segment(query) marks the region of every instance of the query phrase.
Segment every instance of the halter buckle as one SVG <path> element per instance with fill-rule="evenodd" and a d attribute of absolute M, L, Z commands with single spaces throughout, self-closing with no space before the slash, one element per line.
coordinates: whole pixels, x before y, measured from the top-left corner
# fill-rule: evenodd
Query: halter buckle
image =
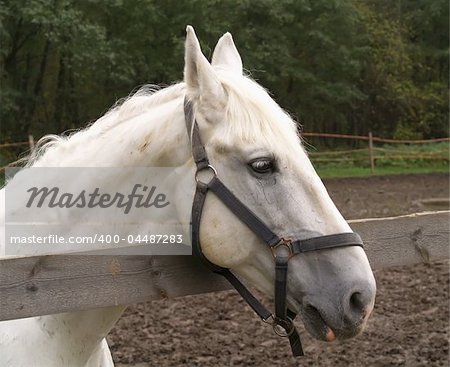
<path fill-rule="evenodd" d="M 288 251 L 288 256 L 287 254 L 288 259 L 289 259 L 295 255 L 292 245 L 292 240 L 281 237 L 281 239 L 275 245 L 271 246 L 272 253 L 275 259 L 278 256 L 280 256 L 279 252 L 281 252 L 279 249 L 283 248 L 281 247 L 286 247 Z"/>

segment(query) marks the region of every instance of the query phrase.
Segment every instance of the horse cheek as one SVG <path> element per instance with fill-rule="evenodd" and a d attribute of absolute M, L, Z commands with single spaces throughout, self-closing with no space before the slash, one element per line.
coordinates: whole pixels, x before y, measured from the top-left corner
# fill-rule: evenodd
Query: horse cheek
<path fill-rule="evenodd" d="M 209 261 L 224 268 L 234 268 L 248 260 L 253 250 L 251 245 L 253 242 L 254 234 L 233 215 L 219 200 L 214 197 L 208 197 L 206 201 L 200 228 L 200 242 L 202 247 L 202 251 Z"/>

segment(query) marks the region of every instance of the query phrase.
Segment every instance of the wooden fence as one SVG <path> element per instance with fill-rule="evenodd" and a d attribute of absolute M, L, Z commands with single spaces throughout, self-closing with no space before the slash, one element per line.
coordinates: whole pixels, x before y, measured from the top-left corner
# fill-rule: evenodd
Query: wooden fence
<path fill-rule="evenodd" d="M 15 142 L 0 144 L 0 149 L 4 148 L 19 147 L 24 146 L 22 147 L 28 146 L 30 152 L 33 151 L 33 150 L 35 146 L 35 141 L 33 135 L 29 134 L 28 137 L 28 141 L 26 142 Z M 11 166 L 12 165 L 6 165 L 2 167 L 0 167 L 0 172 Z"/>
<path fill-rule="evenodd" d="M 439 159 L 449 160 L 449 149 L 438 150 L 431 152 L 409 151 L 394 149 L 388 149 L 374 146 L 374 142 L 380 143 L 399 144 L 425 144 L 443 142 L 450 142 L 450 138 L 442 138 L 422 140 L 407 140 L 387 139 L 373 136 L 370 131 L 368 136 L 358 135 L 331 134 L 329 133 L 301 133 L 305 137 L 318 137 L 338 139 L 349 139 L 367 141 L 367 148 L 359 149 L 334 151 L 310 152 L 309 155 L 314 162 L 339 162 L 352 161 L 356 159 L 368 159 L 372 174 L 375 173 L 376 159 L 422 159 L 426 160 L 430 159 L 434 160 Z M 340 156 L 353 153 L 360 153 L 367 152 L 366 157 L 362 156 L 349 158 L 331 158 L 328 156 Z M 384 155 L 376 155 L 377 152 L 387 153 Z M 445 156 L 441 155 L 446 152 Z"/>
<path fill-rule="evenodd" d="M 229 285 L 219 276 L 212 273 L 191 256 L 100 256 L 56 255 L 47 256 L 8 258 L 0 259 L 0 320 L 4 320 L 56 313 L 140 302 L 229 289 Z M 428 263 L 434 260 L 449 258 L 449 231 L 450 211 L 441 211 L 416 214 L 389 218 L 367 219 L 350 221 L 351 227 L 362 236 L 366 246 L 366 251 L 373 268 L 378 269 L 392 266 Z"/>
<path fill-rule="evenodd" d="M 450 138 L 442 138 L 422 140 L 404 140 L 388 139 L 372 136 L 371 132 L 368 136 L 358 135 L 352 135 L 325 133 L 302 133 L 302 137 L 317 137 L 339 139 L 347 139 L 367 141 L 367 148 L 359 149 L 332 151 L 312 152 L 308 153 L 314 162 L 335 162 L 352 161 L 356 159 L 366 159 L 369 161 L 372 173 L 374 173 L 377 159 L 444 159 L 449 160 L 449 149 L 438 150 L 431 152 L 410 152 L 406 155 L 404 150 L 387 149 L 374 146 L 374 142 L 378 143 L 401 144 L 425 144 L 441 142 L 450 142 Z M 22 146 L 28 146 L 31 152 L 34 148 L 35 144 L 33 135 L 29 135 L 27 142 L 21 142 L 0 144 L 0 149 L 4 148 Z M 367 156 L 348 158 L 343 157 L 331 158 L 328 156 L 340 156 L 353 153 L 363 153 L 367 151 Z M 376 155 L 377 152 L 388 153 L 392 155 Z M 0 172 L 10 166 L 8 165 L 0 167 Z M 442 153 L 448 153 L 444 158 Z"/>

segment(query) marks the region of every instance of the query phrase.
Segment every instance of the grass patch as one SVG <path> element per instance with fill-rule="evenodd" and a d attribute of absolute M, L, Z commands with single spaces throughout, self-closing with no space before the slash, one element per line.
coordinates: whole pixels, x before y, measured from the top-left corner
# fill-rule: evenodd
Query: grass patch
<path fill-rule="evenodd" d="M 409 144 L 401 145 L 386 144 L 381 146 L 377 146 L 378 150 L 374 150 L 375 162 L 375 175 L 427 173 L 450 173 L 449 164 L 450 144 L 447 142 L 427 144 Z M 339 154 L 339 150 L 335 151 L 321 152 L 319 156 L 312 154 L 310 157 L 320 177 L 324 178 L 337 177 L 364 177 L 371 176 L 370 164 L 369 159 L 368 152 L 351 152 Z"/>
<path fill-rule="evenodd" d="M 450 173 L 449 166 L 447 165 L 433 164 L 426 167 L 420 167 L 410 166 L 401 168 L 395 167 L 376 167 L 374 175 L 378 176 L 382 175 L 405 174 L 416 174 L 439 173 Z M 329 166 L 325 167 L 317 166 L 316 170 L 321 178 L 344 177 L 364 177 L 373 176 L 371 173 L 370 168 L 366 167 L 335 167 Z"/>

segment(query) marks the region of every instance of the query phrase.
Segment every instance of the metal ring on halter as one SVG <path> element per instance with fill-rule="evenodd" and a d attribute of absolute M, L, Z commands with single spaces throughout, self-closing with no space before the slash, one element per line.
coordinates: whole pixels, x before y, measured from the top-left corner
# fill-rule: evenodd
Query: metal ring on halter
<path fill-rule="evenodd" d="M 206 167 L 199 169 L 196 170 L 195 175 L 195 180 L 197 184 L 201 184 L 208 185 L 208 184 L 213 178 L 217 176 L 217 172 L 215 168 L 211 165 L 209 163 Z M 213 176 L 210 180 L 209 182 L 205 183 L 200 180 L 198 176 L 199 173 L 206 170 L 210 170 L 212 172 Z"/>
<path fill-rule="evenodd" d="M 292 240 L 281 237 L 280 241 L 271 247 L 272 253 L 275 259 L 278 255 L 277 253 L 278 249 L 279 249 L 283 247 L 287 248 L 288 254 L 288 259 L 289 259 L 295 255 L 294 250 L 292 246 Z"/>
<path fill-rule="evenodd" d="M 286 320 L 279 320 L 285 323 L 288 328 L 289 329 L 287 329 L 277 321 L 276 317 L 273 322 L 272 325 L 273 329 L 276 334 L 281 337 L 288 337 L 294 332 L 295 328 L 295 327 L 292 320 L 288 317 L 286 317 Z M 282 329 L 283 331 L 280 330 Z"/>
<path fill-rule="evenodd" d="M 268 318 L 262 320 L 263 322 L 272 326 L 274 331 L 278 336 L 283 337 L 288 337 L 294 332 L 295 328 L 295 327 L 291 318 L 287 317 L 286 320 L 281 320 L 281 321 L 286 323 L 289 328 L 288 332 L 283 326 L 282 326 L 274 315 L 271 314 Z M 280 331 L 281 330 L 276 327 L 280 327 L 283 328 L 284 332 Z"/>

